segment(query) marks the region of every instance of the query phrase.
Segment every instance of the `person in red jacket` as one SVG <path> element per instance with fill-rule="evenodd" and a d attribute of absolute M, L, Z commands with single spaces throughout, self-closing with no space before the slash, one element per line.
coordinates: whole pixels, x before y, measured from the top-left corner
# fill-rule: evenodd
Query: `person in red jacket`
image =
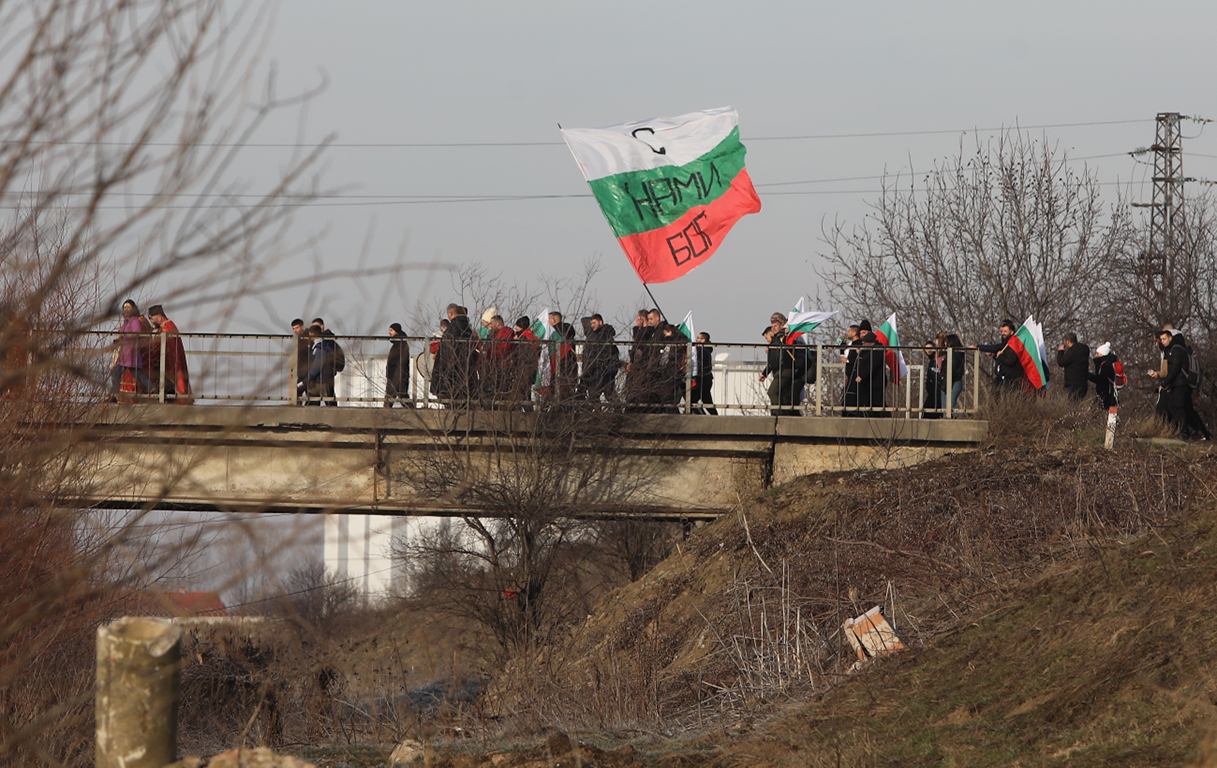
<path fill-rule="evenodd" d="M 503 318 L 496 314 L 489 319 L 487 337 L 479 343 L 479 373 L 484 396 L 492 403 L 501 403 L 510 396 L 513 382 L 512 373 L 514 331 L 506 326 Z"/>

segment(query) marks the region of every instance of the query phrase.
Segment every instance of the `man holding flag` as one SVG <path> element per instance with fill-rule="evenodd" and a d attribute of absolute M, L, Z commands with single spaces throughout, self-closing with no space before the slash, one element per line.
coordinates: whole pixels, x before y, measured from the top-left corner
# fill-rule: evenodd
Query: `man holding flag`
<path fill-rule="evenodd" d="M 1042 326 L 1030 315 L 1021 327 L 1014 329 L 1012 320 L 1004 320 L 1000 329 L 1003 341 L 1002 345 L 978 345 L 977 349 L 995 355 L 995 397 L 1019 389 L 1028 393 L 1044 389 L 1048 381 L 1048 372 Z"/>

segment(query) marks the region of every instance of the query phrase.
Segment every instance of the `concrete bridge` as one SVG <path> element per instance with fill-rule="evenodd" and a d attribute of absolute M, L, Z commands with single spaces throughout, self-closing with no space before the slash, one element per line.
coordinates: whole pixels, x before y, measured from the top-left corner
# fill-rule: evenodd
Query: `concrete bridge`
<path fill-rule="evenodd" d="M 652 415 L 631 415 L 586 409 L 523 412 L 272 406 L 181 406 L 152 404 L 108 406 L 82 437 L 87 450 L 78 451 L 79 475 L 86 479 L 78 503 L 105 508 L 148 508 L 217 511 L 328 513 L 406 516 L 506 516 L 545 506 L 551 514 L 584 518 L 711 519 L 765 488 L 809 473 L 913 464 L 977 445 L 987 434 L 987 421 L 951 419 Z"/>

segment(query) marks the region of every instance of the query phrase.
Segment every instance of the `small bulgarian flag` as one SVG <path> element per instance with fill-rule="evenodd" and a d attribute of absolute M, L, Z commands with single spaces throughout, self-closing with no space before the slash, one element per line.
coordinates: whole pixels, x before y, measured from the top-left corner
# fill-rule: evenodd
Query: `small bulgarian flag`
<path fill-rule="evenodd" d="M 658 118 L 595 129 L 562 129 L 562 134 L 619 242 L 643 283 L 661 283 L 679 278 L 710 258 L 736 221 L 743 216 L 760 211 L 761 205 L 744 165 L 745 150 L 740 141 L 737 111 L 727 107 L 666 118 Z"/>
<path fill-rule="evenodd" d="M 693 323 L 692 311 L 689 311 L 677 329 L 682 334 L 691 341 L 696 341 L 696 334 Z M 691 376 L 695 377 L 699 375 L 698 364 L 698 355 L 694 352 L 692 361 Z"/>
<path fill-rule="evenodd" d="M 553 385 L 553 366 L 551 362 L 552 353 L 549 342 L 541 345 L 539 364 L 533 387 L 540 389 Z M 553 333 L 554 329 L 549 320 L 550 311 L 547 307 L 536 318 L 531 325 L 529 330 L 539 339 L 544 342 L 548 342 Z"/>
<path fill-rule="evenodd" d="M 790 313 L 791 317 L 801 314 L 805 312 L 805 297 L 801 296 L 795 304 Z"/>
<path fill-rule="evenodd" d="M 794 343 L 798 341 L 805 344 L 810 344 L 809 333 L 824 322 L 837 314 L 837 312 L 800 311 L 791 315 L 787 322 L 787 343 Z"/>
<path fill-rule="evenodd" d="M 895 312 L 874 332 L 881 344 L 887 347 L 896 347 L 900 346 Z M 894 383 L 898 385 L 908 372 L 907 366 L 903 357 L 902 351 L 888 349 L 885 354 L 885 361 L 892 374 Z"/>
<path fill-rule="evenodd" d="M 1036 390 L 1041 389 L 1047 385 L 1046 358 L 1041 326 L 1030 315 L 1024 323 L 1007 342 L 1007 346 L 1017 353 L 1027 379 Z"/>

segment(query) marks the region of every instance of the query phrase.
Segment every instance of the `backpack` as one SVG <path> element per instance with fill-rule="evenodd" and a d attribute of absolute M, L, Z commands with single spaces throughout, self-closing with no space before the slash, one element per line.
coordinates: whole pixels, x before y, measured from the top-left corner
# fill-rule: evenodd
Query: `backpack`
<path fill-rule="evenodd" d="M 1184 372 L 1186 384 L 1194 390 L 1201 386 L 1203 379 L 1203 371 L 1199 360 L 1194 350 L 1189 349 L 1187 353 L 1187 358 L 1186 367 Z"/>
<path fill-rule="evenodd" d="M 335 373 L 344 371 L 346 363 L 344 349 L 334 340 L 333 365 Z"/>
<path fill-rule="evenodd" d="M 1123 364 L 1118 359 L 1113 362 L 1113 368 L 1114 374 L 1113 381 L 1114 389 L 1117 391 L 1121 390 L 1127 383 L 1127 378 L 1125 374 Z"/>

